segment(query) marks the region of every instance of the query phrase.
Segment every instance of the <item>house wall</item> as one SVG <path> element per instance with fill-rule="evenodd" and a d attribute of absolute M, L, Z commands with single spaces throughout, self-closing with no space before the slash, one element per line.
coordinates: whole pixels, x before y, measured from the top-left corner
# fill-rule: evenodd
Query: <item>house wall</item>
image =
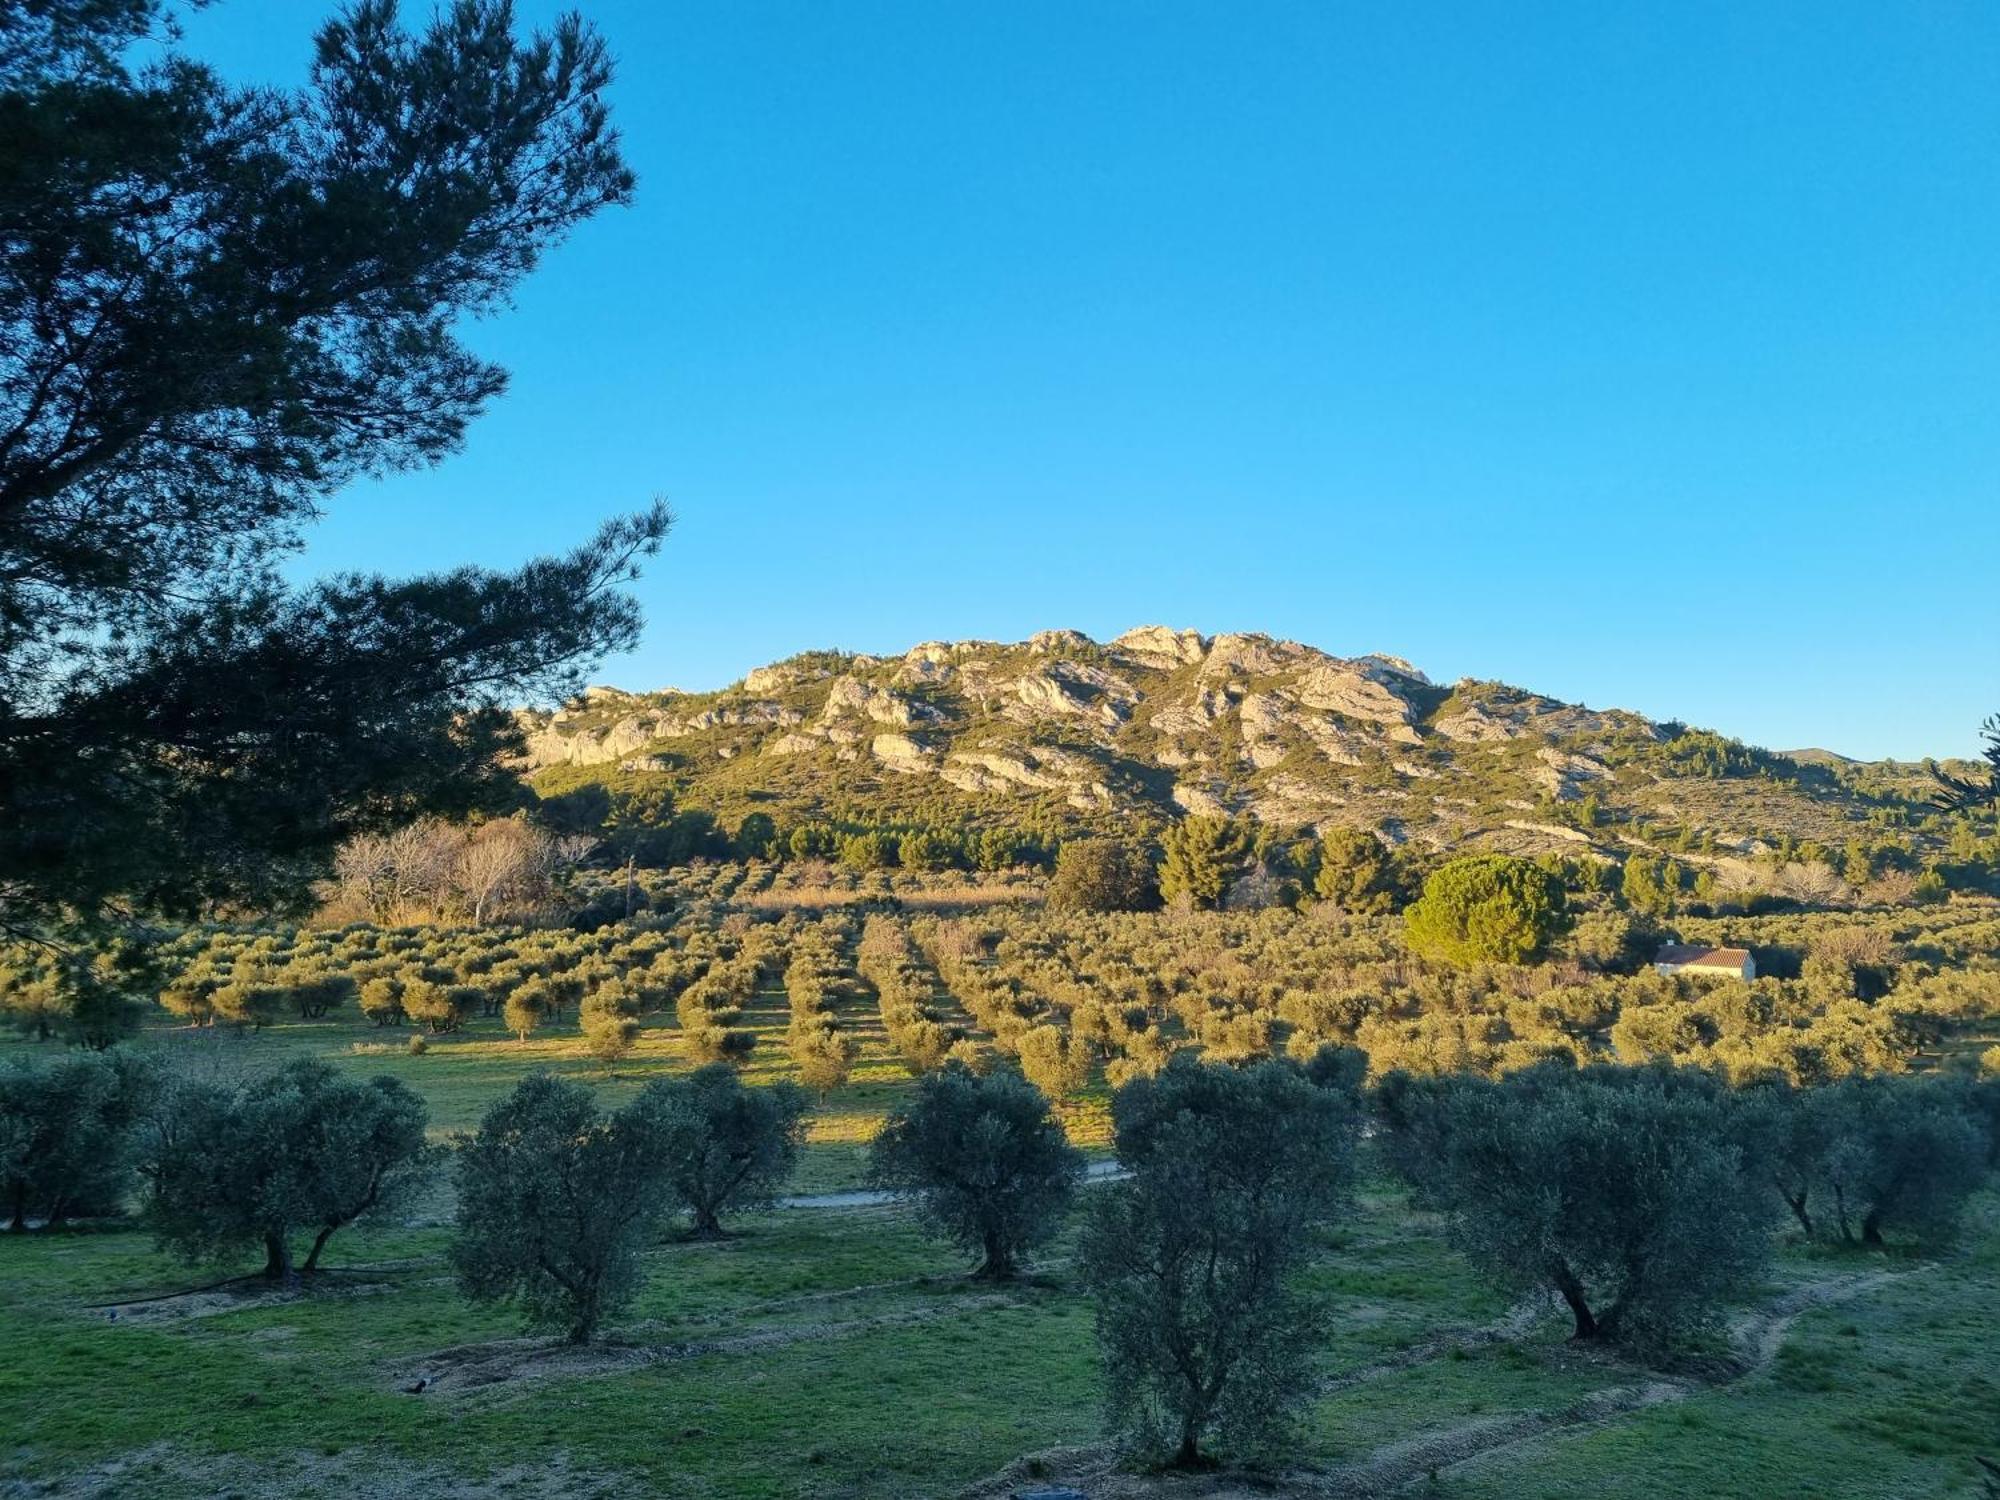
<path fill-rule="evenodd" d="M 1735 977 L 1747 981 L 1756 978 L 1754 957 L 1746 956 L 1740 968 L 1717 964 L 1700 963 L 1680 964 L 1656 962 L 1653 966 L 1658 974 L 1671 975 L 1684 972 L 1696 975 Z"/>

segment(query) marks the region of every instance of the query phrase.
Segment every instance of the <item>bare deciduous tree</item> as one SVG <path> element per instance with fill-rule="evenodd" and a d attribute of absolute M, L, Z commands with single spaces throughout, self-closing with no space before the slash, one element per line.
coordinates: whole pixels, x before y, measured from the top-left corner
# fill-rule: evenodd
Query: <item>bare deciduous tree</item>
<path fill-rule="evenodd" d="M 590 841 L 554 835 L 517 817 L 466 827 L 426 819 L 386 835 L 364 835 L 350 840 L 338 851 L 334 878 L 324 890 L 323 909 L 333 915 L 367 918 L 381 923 L 428 922 L 464 917 L 481 924 L 501 914 L 528 916 L 548 909 L 558 876 L 590 852 Z"/>

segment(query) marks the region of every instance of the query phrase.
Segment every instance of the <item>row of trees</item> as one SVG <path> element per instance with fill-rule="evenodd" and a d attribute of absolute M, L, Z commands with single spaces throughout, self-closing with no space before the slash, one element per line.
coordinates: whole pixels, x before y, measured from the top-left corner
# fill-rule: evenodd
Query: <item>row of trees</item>
<path fill-rule="evenodd" d="M 1965 1199 L 2000 1153 L 2000 1084 L 1982 1091 L 1933 1080 L 1868 1080 L 1825 1091 L 1731 1090 L 1698 1069 L 1546 1066 L 1500 1080 L 1390 1078 L 1368 1099 L 1362 1057 L 1329 1048 L 1304 1063 L 1269 1061 L 1239 1069 L 1184 1057 L 1118 1090 L 1112 1109 L 1121 1178 L 1093 1195 L 1080 1240 L 1082 1274 L 1095 1299 L 1109 1424 L 1152 1452 L 1194 1465 L 1211 1437 L 1249 1449 L 1278 1443 L 1306 1393 L 1326 1313 L 1302 1288 L 1298 1274 L 1322 1243 L 1317 1232 L 1346 1208 L 1363 1121 L 1373 1111 L 1387 1161 L 1445 1221 L 1452 1241 L 1495 1286 L 1563 1298 L 1578 1338 L 1652 1350 L 1711 1325 L 1724 1305 L 1761 1281 L 1783 1212 L 1824 1191 L 1854 1217 L 1839 1233 L 1865 1244 L 1897 1232 L 1933 1248 L 1948 1241 Z M 876 1142 L 875 1180 L 915 1198 L 928 1224 L 977 1259 L 978 1276 L 1008 1276 L 1055 1234 L 1080 1179 L 1080 1162 L 1064 1145 L 1041 1095 L 1011 1072 L 978 1077 L 954 1066 L 927 1078 Z"/>
<path fill-rule="evenodd" d="M 1977 1086 L 1938 1078 L 1865 1079 L 1816 1090 L 1726 1088 L 1713 1074 L 1689 1068 L 1543 1065 L 1502 1078 L 1389 1076 L 1370 1094 L 1360 1053 L 1326 1047 L 1308 1059 L 1233 1067 L 1184 1055 L 1116 1091 L 1112 1112 L 1120 1177 L 1092 1196 L 1080 1238 L 1080 1271 L 1094 1298 L 1110 1425 L 1151 1449 L 1196 1464 L 1212 1439 L 1248 1449 L 1279 1441 L 1305 1392 L 1325 1317 L 1298 1275 L 1323 1246 L 1320 1230 L 1346 1209 L 1364 1123 L 1372 1115 L 1383 1159 L 1445 1223 L 1452 1243 L 1497 1287 L 1563 1299 L 1577 1338 L 1654 1350 L 1703 1328 L 1764 1274 L 1778 1223 L 1860 1248 L 1901 1237 L 1931 1249 L 1949 1242 L 1966 1198 L 2000 1158 L 2000 1080 Z M 15 1221 L 114 1210 L 138 1182 L 143 1213 L 163 1244 L 192 1259 L 226 1259 L 257 1249 L 272 1279 L 313 1272 L 338 1229 L 388 1210 L 439 1169 L 421 1101 L 392 1079 L 352 1080 L 308 1058 L 234 1089 L 165 1081 L 117 1054 L 0 1072 L 0 1189 Z M 728 1066 L 652 1082 L 625 1108 L 606 1114 L 586 1087 L 539 1073 L 521 1082 L 458 1147 L 455 1270 L 468 1297 L 513 1303 L 529 1325 L 584 1341 L 629 1305 L 643 1281 L 643 1248 L 677 1210 L 700 1237 L 724 1234 L 724 1216 L 769 1201 L 796 1166 L 807 1096 L 791 1084 L 748 1089 Z M 1040 1090 L 1009 1069 L 980 1075 L 954 1062 L 923 1077 L 871 1148 L 873 1181 L 912 1200 L 927 1225 L 971 1256 L 979 1278 L 1009 1280 L 1059 1233 L 1086 1173 Z"/>
<path fill-rule="evenodd" d="M 1498 878 L 1457 882 L 1440 873 L 1400 923 L 1349 919 L 1334 910 L 1195 913 L 1164 923 L 1147 916 L 1054 914 L 1012 903 L 957 917 L 868 915 L 866 979 L 853 971 L 861 913 L 840 907 L 818 921 L 779 907 L 739 910 L 677 890 L 673 919 L 598 930 L 433 927 L 192 931 L 156 951 L 160 1003 L 190 1024 L 246 1027 L 355 1015 L 372 1024 L 449 1035 L 483 1014 L 526 1040 L 560 1029 L 609 1060 L 629 1049 L 649 1012 L 680 1016 L 681 1040 L 698 1060 L 745 1060 L 760 1036 L 741 1019 L 752 994 L 783 981 L 795 1015 L 782 1040 L 795 1062 L 834 1087 L 857 1036 L 841 1025 L 848 1003 L 888 997 L 889 1040 L 918 1071 L 949 1055 L 1013 1057 L 1053 1099 L 1068 1099 L 1100 1074 L 1114 1085 L 1156 1070 L 1182 1048 L 1231 1062 L 1337 1044 L 1363 1047 L 1379 1072 L 1512 1071 L 1542 1058 L 1672 1060 L 1719 1068 L 1739 1082 L 1773 1074 L 1801 1083 L 1908 1067 L 1920 1053 L 1940 1049 L 1978 1065 L 1952 1038 L 1979 1035 L 2000 1010 L 1995 925 L 1967 906 L 1899 917 L 1804 914 L 1678 925 L 1688 940 L 1754 942 L 1762 978 L 1749 984 L 1659 976 L 1649 967 L 1663 931 L 1615 910 L 1571 913 L 1540 964 L 1418 962 L 1409 954 L 1411 924 L 1431 920 L 1449 945 L 1502 937 L 1520 947 L 1558 913 L 1554 900 L 1533 900 L 1539 866 L 1501 865 Z M 108 952 L 84 991 L 109 1003 L 76 1010 L 78 990 L 34 967 L 4 993 L 8 1016 L 31 1033 L 69 1039 L 108 1016 L 144 1017 L 148 989 Z M 32 949 L 31 964 L 54 966 L 50 950 Z"/>
<path fill-rule="evenodd" d="M 426 1142 L 427 1110 L 419 1097 L 395 1079 L 351 1080 L 320 1059 L 302 1058 L 238 1087 L 170 1078 L 136 1057 L 117 1052 L 0 1069 L 0 1188 L 16 1228 L 33 1216 L 56 1225 L 73 1216 L 120 1212 L 139 1188 L 142 1213 L 164 1246 L 191 1260 L 228 1260 L 253 1249 L 264 1256 L 264 1274 L 277 1279 L 316 1269 L 327 1242 L 341 1227 L 392 1208 L 429 1175 L 438 1159 Z"/>
<path fill-rule="evenodd" d="M 560 1306 L 562 1325 L 572 1337 L 585 1337 L 617 1302 L 637 1233 L 681 1212 L 697 1238 L 721 1235 L 724 1215 L 765 1202 L 794 1168 L 804 1132 L 807 1096 L 790 1083 L 750 1089 L 724 1064 L 653 1082 L 624 1111 L 601 1117 L 588 1087 L 534 1074 L 489 1113 L 480 1130 L 451 1154 L 427 1143 L 428 1111 L 421 1098 L 394 1078 L 352 1079 L 318 1058 L 301 1058 L 235 1087 L 168 1078 L 140 1060 L 116 1053 L 0 1068 L 0 1199 L 12 1227 L 120 1212 L 133 1201 L 162 1246 L 190 1261 L 226 1263 L 252 1251 L 263 1256 L 262 1277 L 283 1281 L 318 1270 L 328 1241 L 345 1226 L 391 1214 L 430 1182 L 451 1155 L 458 1186 L 460 1235 L 453 1258 L 471 1295 L 519 1300 L 538 1327 Z"/>
<path fill-rule="evenodd" d="M 860 1052 L 860 1040 L 842 1025 L 837 1009 L 839 998 L 852 992 L 841 951 L 847 932 L 837 916 L 805 932 L 794 946 L 783 976 L 790 1013 L 785 1044 L 802 1086 L 824 1097 L 846 1081 Z"/>
<path fill-rule="evenodd" d="M 699 859 L 734 859 L 773 862 L 833 861 L 853 870 L 968 871 L 992 872 L 1049 863 L 1054 845 L 1037 833 L 1021 828 L 809 820 L 783 828 L 765 811 L 745 814 L 732 834 L 705 811 L 678 807 L 670 783 L 662 776 L 611 786 L 588 780 L 536 799 L 529 813 L 536 823 L 558 834 L 584 838 L 616 864 L 666 870 Z"/>
<path fill-rule="evenodd" d="M 1545 1065 L 1499 1079 L 1391 1076 L 1379 1094 L 1385 1152 L 1423 1204 L 1444 1213 L 1454 1243 L 1500 1284 L 1561 1295 L 1573 1318 L 1576 1337 L 1654 1347 L 1711 1322 L 1723 1299 L 1754 1284 L 1767 1265 L 1773 1220 L 1789 1210 L 1809 1236 L 1830 1231 L 1807 1210 L 1822 1198 L 1841 1204 L 1840 1239 L 1878 1245 L 1893 1231 L 1933 1247 L 1948 1240 L 1965 1199 L 1994 1160 L 1995 1089 L 1914 1077 L 1857 1079 L 1811 1091 L 1771 1084 L 1734 1092 L 1705 1070 Z"/>
<path fill-rule="evenodd" d="M 922 962 L 904 926 L 893 918 L 878 914 L 867 919 L 857 952 L 856 967 L 861 977 L 876 991 L 884 1031 L 913 1071 L 920 1073 L 934 1069 L 964 1040 L 963 1030 L 946 1022 L 940 1014 L 935 977 Z"/>

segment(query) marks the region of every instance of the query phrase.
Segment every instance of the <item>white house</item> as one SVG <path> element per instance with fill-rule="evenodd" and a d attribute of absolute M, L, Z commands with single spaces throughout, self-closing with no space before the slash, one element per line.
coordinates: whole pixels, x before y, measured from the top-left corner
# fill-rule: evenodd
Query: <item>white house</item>
<path fill-rule="evenodd" d="M 1657 972 L 1668 975 L 1683 973 L 1706 976 L 1730 977 L 1746 981 L 1756 979 L 1755 961 L 1749 949 L 1698 945 L 1667 944 L 1660 949 L 1653 964 Z"/>

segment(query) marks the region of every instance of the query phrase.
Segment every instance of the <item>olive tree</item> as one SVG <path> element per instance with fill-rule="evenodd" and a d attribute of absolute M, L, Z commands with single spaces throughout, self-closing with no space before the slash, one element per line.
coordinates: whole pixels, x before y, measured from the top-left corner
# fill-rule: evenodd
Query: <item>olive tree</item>
<path fill-rule="evenodd" d="M 981 1077 L 955 1061 L 918 1079 L 914 1099 L 891 1116 L 871 1147 L 871 1179 L 881 1187 L 913 1199 L 927 1224 L 955 1245 L 982 1256 L 974 1277 L 1001 1281 L 1014 1277 L 1026 1252 L 1054 1237 L 1083 1174 L 1083 1157 L 1068 1142 L 1045 1097 L 1020 1076 L 1002 1071 Z"/>
<path fill-rule="evenodd" d="M 823 1104 L 829 1092 L 847 1082 L 860 1051 L 859 1039 L 842 1031 L 831 1014 L 794 1017 L 787 1030 L 787 1046 L 801 1086 L 816 1094 Z"/>
<path fill-rule="evenodd" d="M 461 1138 L 457 1169 L 456 1235 L 449 1254 L 463 1292 L 473 1300 L 510 1302 L 520 1309 L 529 1328 L 559 1329 L 572 1344 L 588 1341 L 605 1321 L 628 1305 L 642 1283 L 640 1249 L 673 1204 L 668 1167 L 655 1111 L 635 1105 L 608 1116 L 600 1113 L 588 1088 L 544 1072 L 525 1079 L 487 1112 L 476 1134 Z"/>
<path fill-rule="evenodd" d="M 804 1135 L 807 1098 L 802 1088 L 787 1082 L 747 1087 L 732 1066 L 716 1062 L 680 1078 L 660 1079 L 648 1084 L 634 1107 L 645 1111 L 664 1158 L 663 1165 L 674 1197 L 691 1212 L 696 1238 L 722 1238 L 721 1214 L 768 1204 L 796 1167 Z"/>
<path fill-rule="evenodd" d="M 1047 908 L 1056 911 L 1108 912 L 1150 910 L 1160 903 L 1153 868 L 1141 850 L 1122 840 L 1100 837 L 1065 841 L 1059 849 L 1056 866 L 1046 894 Z"/>
<path fill-rule="evenodd" d="M 12 1230 L 20 1231 L 33 1216 L 53 1226 L 78 1213 L 110 1211 L 121 1206 L 132 1178 L 132 1129 L 159 1086 L 152 1068 L 116 1053 L 65 1058 L 46 1063 L 17 1062 L 0 1069 L 0 1206 Z"/>
<path fill-rule="evenodd" d="M 1489 1277 L 1507 1287 L 1555 1291 L 1571 1310 L 1576 1338 L 1653 1345 L 1706 1324 L 1727 1295 L 1754 1282 L 1770 1256 L 1770 1222 L 1776 1206 L 1756 1176 L 1731 1099 L 1713 1077 L 1693 1069 L 1593 1067 L 1548 1062 L 1497 1082 L 1465 1075 L 1385 1088 L 1388 1159 L 1411 1178 L 1422 1202 L 1444 1213 L 1452 1242 Z"/>
<path fill-rule="evenodd" d="M 161 1244 L 190 1260 L 220 1259 L 252 1247 L 262 1247 L 268 1279 L 293 1277 L 295 1239 L 310 1235 L 300 1273 L 312 1273 L 333 1233 L 357 1220 L 381 1215 L 429 1177 L 436 1161 L 425 1137 L 429 1114 L 421 1098 L 394 1077 L 350 1080 L 321 1059 L 297 1059 L 235 1091 L 185 1082 L 170 1092 L 142 1135 L 140 1169 L 150 1188 L 145 1212 Z"/>
<path fill-rule="evenodd" d="M 40 1041 L 55 1039 L 93 1051 L 103 1052 L 138 1031 L 150 1007 L 146 996 L 158 992 L 160 976 L 153 942 L 99 934 L 89 951 L 65 950 L 38 943 L 11 944 L 0 950 L 0 1019 Z"/>
<path fill-rule="evenodd" d="M 1988 1140 L 1963 1091 L 1951 1082 L 1917 1077 L 1855 1076 L 1824 1086 L 1813 1106 L 1822 1116 L 1819 1138 L 1824 1148 L 1815 1173 L 1831 1206 L 1832 1222 L 1843 1242 L 1884 1245 L 1886 1231 L 1902 1232 L 1922 1243 L 1944 1242 L 1952 1237 L 1964 1204 L 1986 1174 Z"/>
<path fill-rule="evenodd" d="M 1023 1074 L 1043 1095 L 1057 1104 L 1078 1093 L 1088 1084 L 1093 1066 L 1091 1047 L 1073 1032 L 1052 1024 L 1030 1027 L 1018 1038 L 1018 1057 Z"/>
<path fill-rule="evenodd" d="M 641 1029 L 637 1014 L 640 999 L 622 981 L 611 981 L 600 986 L 582 1000 L 579 1007 L 579 1028 L 586 1046 L 593 1056 L 608 1064 L 626 1056 L 637 1043 Z"/>
<path fill-rule="evenodd" d="M 1349 1186 L 1359 1115 L 1356 1071 L 1336 1065 L 1309 1074 L 1293 1062 L 1268 1061 L 1246 1070 L 1196 1061 L 1183 1052 L 1155 1077 L 1136 1079 L 1118 1091 L 1112 1104 L 1118 1157 L 1131 1176 L 1097 1194 L 1081 1244 L 1085 1274 L 1096 1299 L 1096 1331 L 1105 1372 L 1107 1425 L 1150 1449 L 1170 1449 L 1176 1466 L 1197 1466 L 1211 1433 L 1240 1448 L 1259 1449 L 1283 1435 L 1291 1413 L 1310 1391 L 1306 1365 L 1321 1322 L 1320 1311 L 1294 1284 L 1314 1227 L 1338 1211 Z"/>

